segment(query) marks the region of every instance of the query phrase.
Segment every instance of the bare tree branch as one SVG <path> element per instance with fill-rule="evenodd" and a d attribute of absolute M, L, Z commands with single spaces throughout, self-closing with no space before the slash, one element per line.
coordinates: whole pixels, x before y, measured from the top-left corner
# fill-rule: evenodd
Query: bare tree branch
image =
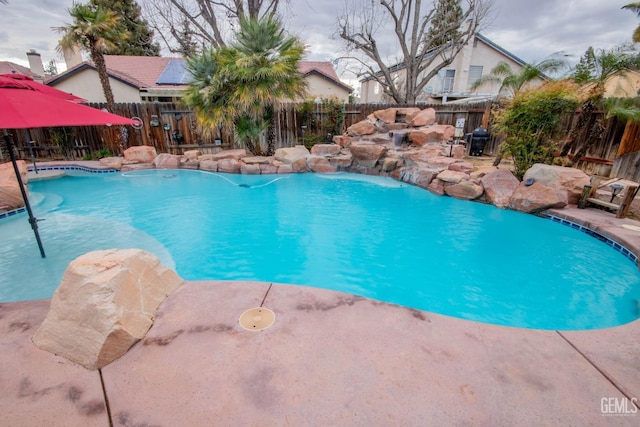
<path fill-rule="evenodd" d="M 365 71 L 363 75 L 379 83 L 383 89 L 383 93 L 399 103 L 414 103 L 422 93 L 427 84 L 441 70 L 451 64 L 466 44 L 470 42 L 489 13 L 493 0 L 463 0 L 448 2 L 458 6 L 443 5 L 439 8 L 430 2 L 419 0 L 380 0 L 379 2 L 367 1 L 347 9 L 339 18 L 337 35 L 344 40 L 347 50 L 353 58 L 362 65 Z M 391 63 L 382 55 L 377 40 L 386 40 L 389 34 L 382 34 L 385 28 L 392 30 L 401 57 L 399 62 Z M 361 53 L 367 59 L 358 59 L 354 53 Z M 403 76 L 399 73 L 398 69 L 403 69 Z M 429 5 L 433 6 L 427 11 Z M 440 19 L 435 21 L 437 15 Z"/>

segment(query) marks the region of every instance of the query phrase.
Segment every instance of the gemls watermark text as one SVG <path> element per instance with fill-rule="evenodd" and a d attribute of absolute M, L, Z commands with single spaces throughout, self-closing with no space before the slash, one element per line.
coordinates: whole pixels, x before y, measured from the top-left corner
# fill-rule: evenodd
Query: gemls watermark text
<path fill-rule="evenodd" d="M 635 416 L 638 412 L 638 399 L 634 397 L 630 399 L 625 397 L 621 398 L 612 397 L 608 398 L 602 398 L 600 404 L 601 414 L 604 416 Z"/>

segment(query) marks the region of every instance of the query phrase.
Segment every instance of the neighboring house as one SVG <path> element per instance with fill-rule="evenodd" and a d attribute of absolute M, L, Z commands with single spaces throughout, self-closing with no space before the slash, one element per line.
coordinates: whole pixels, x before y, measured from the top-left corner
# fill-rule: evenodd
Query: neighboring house
<path fill-rule="evenodd" d="M 185 67 L 187 62 L 182 58 L 172 58 L 133 56 L 120 56 L 106 55 L 105 60 L 114 96 L 116 102 L 132 103 L 145 102 L 173 102 L 178 100 L 188 86 L 190 76 Z M 95 66 L 91 62 L 85 61 L 47 80 L 47 84 L 93 102 L 106 102 Z M 309 90 L 309 96 L 324 98 L 336 97 L 346 102 L 353 89 L 341 82 L 330 62 L 303 62 L 299 64 L 299 71 L 304 74 Z"/>
<path fill-rule="evenodd" d="M 608 79 L 605 85 L 605 97 L 635 97 L 640 95 L 640 72 L 636 70 L 629 71 L 615 75 Z"/>
<path fill-rule="evenodd" d="M 501 62 L 506 62 L 517 73 L 526 63 L 517 57 L 478 33 L 460 52 L 451 64 L 440 71 L 426 86 L 423 95 L 419 100 L 423 102 L 444 103 L 453 100 L 488 98 L 497 96 L 501 84 L 493 83 L 488 83 L 472 91 L 471 86 L 484 75 L 488 75 L 493 68 Z M 372 103 L 389 102 L 383 96 L 382 87 L 372 76 L 361 81 L 361 103 Z M 404 77 L 405 69 L 403 64 L 399 64 L 390 68 L 394 77 L 400 79 Z M 426 72 L 432 70 L 437 63 L 437 59 Z M 541 84 L 542 80 L 538 79 L 532 84 Z"/>

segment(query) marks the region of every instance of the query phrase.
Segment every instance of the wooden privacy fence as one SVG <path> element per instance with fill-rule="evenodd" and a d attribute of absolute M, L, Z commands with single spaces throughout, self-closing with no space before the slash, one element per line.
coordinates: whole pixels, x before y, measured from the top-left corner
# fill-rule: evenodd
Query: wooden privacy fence
<path fill-rule="evenodd" d="M 104 126 L 73 128 L 11 130 L 18 157 L 24 159 L 30 159 L 29 145 L 38 159 L 79 159 L 114 145 L 114 141 L 122 140 L 120 150 L 139 145 L 153 146 L 158 153 L 164 152 L 182 154 L 185 150 L 194 149 L 209 152 L 219 147 L 230 148 L 234 146 L 234 134 L 224 129 L 217 129 L 210 135 L 206 135 L 200 130 L 194 112 L 176 103 L 117 103 L 115 113 L 127 117 L 140 119 L 142 127 L 138 129 L 131 126 Z M 283 104 L 274 119 L 276 140 L 276 148 L 292 146 L 303 142 L 303 131 L 308 141 L 321 142 L 330 141 L 332 135 L 344 133 L 349 126 L 364 119 L 374 111 L 399 106 L 390 104 L 344 104 L 339 114 L 342 118 L 337 125 L 328 126 L 327 122 L 331 117 L 328 107 L 323 104 L 315 104 L 311 116 L 302 114 L 299 104 Z M 430 107 L 437 110 L 436 119 L 438 123 L 455 125 L 456 119 L 465 118 L 465 131 L 470 132 L 477 127 L 488 122 L 490 103 L 471 105 L 419 105 L 420 109 Z M 105 108 L 105 103 L 90 103 L 90 107 Z"/>
<path fill-rule="evenodd" d="M 30 159 L 29 144 L 37 159 L 78 159 L 112 146 L 114 141 L 119 140 L 123 142 L 120 149 L 140 145 L 154 146 L 157 152 L 180 154 L 187 150 L 198 149 L 205 153 L 222 148 L 231 148 L 235 146 L 233 132 L 218 128 L 206 136 L 200 129 L 194 112 L 176 103 L 117 103 L 115 113 L 127 117 L 138 117 L 143 124 L 141 128 L 113 126 L 53 129 L 11 130 L 18 157 L 24 159 Z M 283 104 L 277 112 L 274 122 L 277 149 L 303 143 L 303 131 L 306 142 L 326 142 L 336 133 L 344 133 L 349 126 L 364 119 L 375 111 L 394 107 L 414 107 L 410 105 L 378 104 L 345 104 L 341 106 L 338 123 L 329 106 L 320 103 L 313 105 L 312 112 L 302 113 L 301 104 Z M 640 179 L 640 125 L 627 123 L 616 118 L 603 119 L 603 111 L 594 111 L 589 124 L 600 117 L 604 120 L 606 130 L 602 139 L 592 146 L 577 166 L 589 174 L 617 177 L 635 180 Z M 430 107 L 436 109 L 436 121 L 440 124 L 455 125 L 458 119 L 465 119 L 464 133 L 470 133 L 479 126 L 490 129 L 491 102 L 463 105 L 418 105 L 419 109 Z M 576 112 L 566 116 L 562 122 L 559 135 L 568 135 L 580 113 Z M 490 155 L 497 154 L 502 139 L 492 134 L 484 152 Z M 586 126 L 569 154 L 576 153 L 584 143 L 590 126 Z M 0 150 L 0 161 L 9 160 L 3 146 Z M 104 108 L 105 104 L 88 104 L 96 108 Z"/>

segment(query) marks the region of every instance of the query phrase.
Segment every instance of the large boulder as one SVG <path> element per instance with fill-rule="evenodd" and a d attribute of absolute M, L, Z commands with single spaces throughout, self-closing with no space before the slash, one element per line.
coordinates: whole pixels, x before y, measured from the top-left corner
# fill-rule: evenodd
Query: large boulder
<path fill-rule="evenodd" d="M 465 161 L 457 159 L 458 161 L 454 162 L 449 165 L 449 170 L 463 172 L 469 174 L 473 171 L 474 167 L 472 163 Z"/>
<path fill-rule="evenodd" d="M 297 145 L 294 147 L 280 148 L 276 150 L 275 155 L 275 159 L 285 164 L 289 164 L 290 165 L 299 159 L 308 157 L 310 154 L 309 150 L 303 145 Z"/>
<path fill-rule="evenodd" d="M 323 156 L 328 155 L 334 155 L 340 153 L 341 146 L 336 144 L 315 144 L 311 149 L 311 155 L 319 155 Z"/>
<path fill-rule="evenodd" d="M 229 173 L 237 174 L 240 173 L 241 167 L 239 161 L 233 158 L 224 158 L 218 161 L 217 168 L 218 172 Z"/>
<path fill-rule="evenodd" d="M 455 198 L 467 200 L 473 200 L 479 198 L 483 193 L 483 189 L 482 185 L 481 185 L 469 180 L 465 180 L 458 183 L 449 185 L 445 184 L 444 189 L 445 194 Z"/>
<path fill-rule="evenodd" d="M 103 166 L 113 169 L 117 170 L 121 170 L 122 169 L 123 161 L 122 157 L 104 157 L 99 160 L 99 163 Z"/>
<path fill-rule="evenodd" d="M 194 160 L 198 160 L 199 156 L 203 155 L 202 154 L 199 150 L 188 150 L 183 152 L 183 157 L 192 161 Z"/>
<path fill-rule="evenodd" d="M 382 110 L 378 110 L 373 113 L 376 119 L 380 120 L 386 124 L 390 124 L 395 123 L 396 117 L 396 108 L 387 108 L 389 109 Z"/>
<path fill-rule="evenodd" d="M 541 164 L 534 164 L 525 174 L 523 178 L 525 182 L 530 179 L 532 179 L 537 182 L 553 188 L 566 191 L 568 195 L 568 204 L 577 204 L 584 186 L 590 184 L 590 180 L 589 176 L 579 169 L 557 166 Z"/>
<path fill-rule="evenodd" d="M 154 147 L 148 146 L 134 146 L 129 148 L 124 151 L 124 159 L 126 162 L 137 163 L 152 163 L 156 157 L 157 153 Z"/>
<path fill-rule="evenodd" d="M 503 169 L 496 169 L 483 175 L 480 179 L 485 191 L 486 197 L 488 202 L 500 208 L 505 208 L 508 204 L 514 192 L 519 185 L 519 181 L 509 170 Z"/>
<path fill-rule="evenodd" d="M 351 126 L 347 129 L 347 135 L 352 136 L 357 136 L 368 135 L 376 133 L 377 129 L 374 123 L 368 120 L 363 120 Z"/>
<path fill-rule="evenodd" d="M 379 160 L 383 157 L 387 150 L 384 146 L 369 142 L 355 142 L 351 144 L 350 149 L 354 160 L 361 165 L 368 168 L 373 168 Z"/>
<path fill-rule="evenodd" d="M 436 120 L 436 111 L 432 108 L 426 108 L 414 116 L 412 118 L 409 123 L 415 127 L 426 126 L 434 124 Z"/>
<path fill-rule="evenodd" d="M 200 163 L 200 169 L 204 171 L 215 172 L 219 171 L 218 170 L 218 161 L 212 160 L 201 160 Z"/>
<path fill-rule="evenodd" d="M 24 202 L 13 166 L 11 162 L 0 164 L 0 212 L 17 209 L 24 206 Z M 17 163 L 21 178 L 24 184 L 24 188 L 28 195 L 28 188 L 26 185 L 28 178 L 28 170 L 26 164 L 23 160 L 18 160 Z"/>
<path fill-rule="evenodd" d="M 536 182 L 527 187 L 523 181 L 515 190 L 508 204 L 508 208 L 527 213 L 537 213 L 544 210 L 554 208 L 564 208 L 568 203 L 567 190 L 555 188 Z"/>
<path fill-rule="evenodd" d="M 99 369 L 123 355 L 131 346 L 144 337 L 152 325 L 157 307 L 174 291 L 183 284 L 183 280 L 173 271 L 162 265 L 153 254 L 137 249 L 93 251 L 81 256 L 70 263 L 65 272 L 60 285 L 53 296 L 48 315 L 32 340 L 41 349 L 65 357 L 89 369 Z"/>
<path fill-rule="evenodd" d="M 464 180 L 469 179 L 469 175 L 463 172 L 448 170 L 444 170 L 446 171 L 440 172 L 437 176 L 437 178 L 447 183 L 456 184 Z"/>
<path fill-rule="evenodd" d="M 240 165 L 240 172 L 245 175 L 260 175 L 261 173 L 260 164 L 246 164 L 241 162 Z"/>
<path fill-rule="evenodd" d="M 239 160 L 247 156 L 246 150 L 242 149 L 235 149 L 231 150 L 224 150 L 217 153 L 209 154 L 204 154 L 197 158 L 201 161 L 206 160 L 210 160 L 217 161 L 225 159 L 232 159 Z"/>
<path fill-rule="evenodd" d="M 158 169 L 176 169 L 180 167 L 181 156 L 167 153 L 161 153 L 155 158 L 153 162 L 154 166 Z"/>
<path fill-rule="evenodd" d="M 307 166 L 310 171 L 318 173 L 332 173 L 337 171 L 337 167 L 331 164 L 327 158 L 323 156 L 317 156 L 313 155 L 307 158 Z"/>

